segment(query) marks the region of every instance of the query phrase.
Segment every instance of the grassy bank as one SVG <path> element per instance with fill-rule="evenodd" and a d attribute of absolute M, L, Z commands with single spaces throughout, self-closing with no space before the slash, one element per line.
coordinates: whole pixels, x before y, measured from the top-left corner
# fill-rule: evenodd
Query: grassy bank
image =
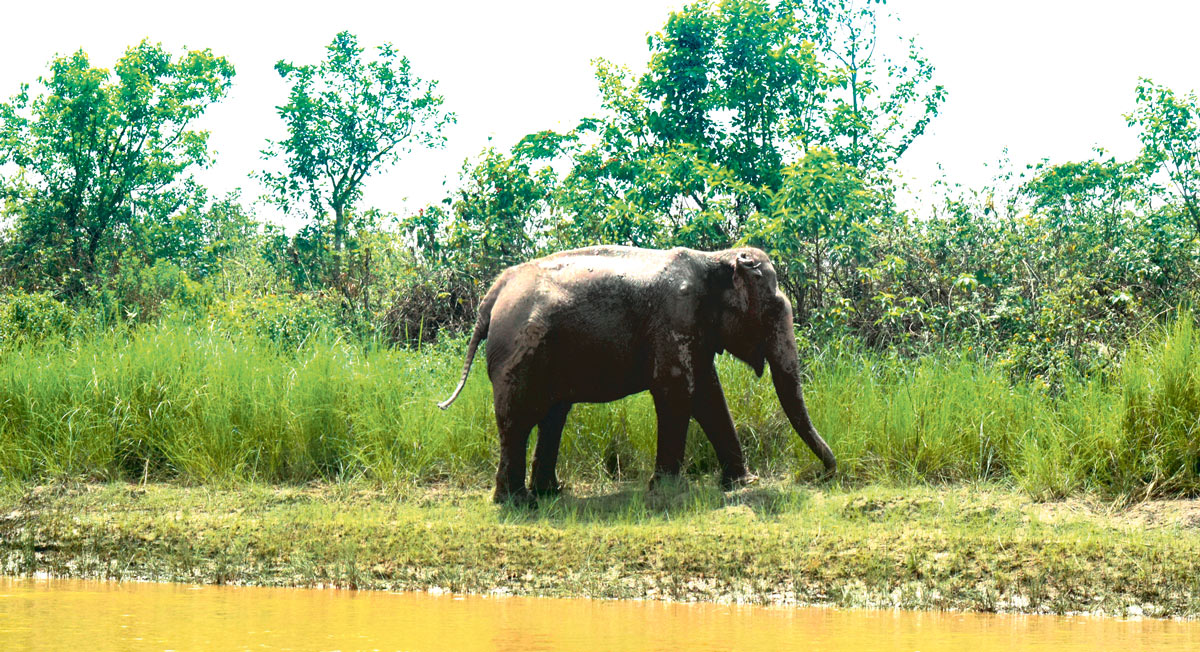
<path fill-rule="evenodd" d="M 495 470 L 497 443 L 484 364 L 477 364 L 463 397 L 446 413 L 434 407 L 455 386 L 464 346 L 458 341 L 418 351 L 369 346 L 317 337 L 294 349 L 252 335 L 185 323 L 168 323 L 87 337 L 7 345 L 0 349 L 0 479 L 24 482 L 62 480 L 202 483 L 364 481 L 378 485 L 439 482 L 485 483 Z M 849 484 L 1000 481 L 1044 499 L 1089 492 L 1132 498 L 1194 495 L 1200 488 L 1200 339 L 1189 318 L 1148 336 L 1129 351 L 1110 376 L 1049 388 L 1038 379 L 1011 381 L 1001 360 L 951 352 L 915 360 L 829 348 L 810 355 L 806 390 L 813 419 L 838 456 L 842 481 Z M 655 419 L 648 395 L 600 406 L 577 406 L 568 420 L 559 470 L 569 483 L 646 479 L 654 456 Z M 719 368 L 751 468 L 761 474 L 812 480 L 820 466 L 787 425 L 767 378 L 758 379 L 744 366 L 722 355 Z M 715 471 L 715 456 L 695 425 L 688 443 L 687 471 L 695 477 Z"/>
<path fill-rule="evenodd" d="M 693 600 L 998 611 L 1200 616 L 1200 505 L 1191 501 L 1158 501 L 1118 510 L 1088 499 L 1034 504 L 1023 493 L 991 485 L 913 488 L 800 487 L 790 482 L 770 482 L 725 495 L 710 482 L 685 484 L 647 495 L 640 482 L 579 487 L 535 512 L 492 506 L 485 488 L 415 487 L 382 490 L 347 483 L 288 488 L 253 485 L 232 490 L 127 484 L 8 487 L 0 491 L 0 556 L 5 574 L 41 573 L 99 578 L 310 586 L 319 585 L 398 590 L 426 589 L 559 596 Z"/>

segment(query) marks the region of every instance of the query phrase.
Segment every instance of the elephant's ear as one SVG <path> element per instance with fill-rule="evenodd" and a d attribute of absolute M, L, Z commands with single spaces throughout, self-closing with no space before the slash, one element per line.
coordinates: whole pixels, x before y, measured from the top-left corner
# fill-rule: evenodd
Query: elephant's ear
<path fill-rule="evenodd" d="M 749 253 L 743 251 L 738 253 L 736 260 L 739 270 L 747 270 L 757 277 L 762 277 L 762 269 L 761 271 L 762 262 L 754 259 Z"/>
<path fill-rule="evenodd" d="M 735 330 L 743 341 L 737 348 L 740 358 L 752 367 L 757 376 L 761 377 L 764 371 L 765 353 L 765 343 L 762 331 L 767 316 L 763 314 L 766 303 L 765 298 L 761 296 L 763 289 L 763 279 L 762 262 L 754 259 L 751 255 L 740 251 L 732 263 L 734 293 L 738 315 L 736 319 L 739 323 Z"/>
<path fill-rule="evenodd" d="M 738 304 L 738 308 L 746 312 L 745 317 L 756 321 L 761 319 L 760 310 L 761 302 L 758 296 L 757 280 L 762 278 L 763 274 L 761 267 L 762 263 L 756 260 L 749 254 L 743 251 L 738 253 L 732 264 L 733 272 L 733 284 Z"/>
<path fill-rule="evenodd" d="M 755 259 L 750 252 L 740 251 L 731 258 L 726 258 L 725 268 L 730 284 L 725 294 L 725 310 L 721 312 L 720 327 L 721 346 L 737 358 L 750 366 L 758 376 L 762 376 L 766 349 L 764 345 L 763 325 L 767 318 L 763 310 L 769 311 L 769 297 L 763 297 L 763 288 L 770 284 L 763 273 L 763 262 Z"/>

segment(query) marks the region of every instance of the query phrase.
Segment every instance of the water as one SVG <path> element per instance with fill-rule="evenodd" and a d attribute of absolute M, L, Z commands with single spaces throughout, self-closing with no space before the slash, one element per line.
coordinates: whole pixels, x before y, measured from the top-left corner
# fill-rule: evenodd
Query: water
<path fill-rule="evenodd" d="M 772 608 L 714 605 L 409 594 L 331 590 L 252 588 L 0 578 L 0 650 L 452 650 L 461 651 L 592 650 L 690 650 L 938 651 L 1011 652 L 1026 650 L 1200 650 L 1200 624 L 1147 619 L 1134 621 L 1084 617 L 1017 616 L 803 608 Z"/>

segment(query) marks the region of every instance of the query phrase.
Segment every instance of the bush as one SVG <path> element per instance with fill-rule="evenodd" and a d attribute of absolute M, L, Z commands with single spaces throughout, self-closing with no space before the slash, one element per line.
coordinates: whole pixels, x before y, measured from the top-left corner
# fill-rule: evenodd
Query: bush
<path fill-rule="evenodd" d="M 162 321 L 125 332 L 93 333 L 70 343 L 48 341 L 14 347 L 0 357 L 0 478 L 178 479 L 200 482 L 223 478 L 278 482 L 361 477 L 381 482 L 446 479 L 483 483 L 495 470 L 498 443 L 488 381 L 480 363 L 452 411 L 435 407 L 457 383 L 465 343 L 461 340 L 416 351 L 358 346 L 315 324 L 329 315 L 301 298 L 289 303 L 248 302 L 238 308 L 247 320 L 256 309 L 266 314 L 239 331 Z M 850 348 L 827 349 L 811 360 L 806 396 L 813 420 L 838 457 L 841 482 L 1008 482 L 1041 499 L 1086 491 L 1122 498 L 1200 495 L 1200 332 L 1186 319 L 1137 345 L 1120 369 L 1103 379 L 1070 380 L 1056 393 L 1041 383 L 1011 380 L 988 357 L 940 354 L 917 361 Z M 652 397 L 644 393 L 615 403 L 575 406 L 564 431 L 559 471 L 565 479 L 647 478 L 653 469 L 656 429 Z M 812 479 L 821 465 L 788 425 L 770 383 L 727 355 L 717 363 L 749 467 L 759 473 Z M 685 472 L 711 476 L 718 467 L 708 439 L 693 425 L 690 430 Z M 294 343 L 286 329 L 310 319 L 309 336 L 293 348 L 269 340 L 254 329 L 265 328 Z"/>
<path fill-rule="evenodd" d="M 17 292 L 0 296 L 0 342 L 7 346 L 13 346 L 41 341 L 48 338 L 65 337 L 71 334 L 76 325 L 75 313 L 71 308 L 48 293 L 29 293 Z"/>
<path fill-rule="evenodd" d="M 428 269 L 428 275 L 414 275 L 405 280 L 396 290 L 394 301 L 383 317 L 382 327 L 386 340 L 392 343 L 415 344 L 432 342 L 444 335 L 470 331 L 475 322 L 478 304 L 487 287 L 447 268 Z"/>
<path fill-rule="evenodd" d="M 248 293 L 241 293 L 228 297 L 214 308 L 213 316 L 219 327 L 256 336 L 273 344 L 283 350 L 296 351 L 308 340 L 321 337 L 339 337 L 347 333 L 339 317 L 338 300 L 328 298 L 318 294 L 298 293 L 255 296 Z"/>
<path fill-rule="evenodd" d="M 171 310 L 180 310 L 196 315 L 204 314 L 212 300 L 212 294 L 209 288 L 191 279 L 181 267 L 170 261 L 160 260 L 149 266 L 127 266 L 113 279 L 111 292 L 122 317 L 132 321 L 145 323 L 156 320 Z"/>
<path fill-rule="evenodd" d="M 1200 495 L 1200 335 L 1189 315 L 1178 320 L 1155 339 L 1139 344 L 1132 349 L 1122 369 L 1120 387 L 1123 397 L 1123 411 L 1120 426 L 1100 450 L 1095 469 L 1113 487 L 1127 493 L 1147 495 Z"/>

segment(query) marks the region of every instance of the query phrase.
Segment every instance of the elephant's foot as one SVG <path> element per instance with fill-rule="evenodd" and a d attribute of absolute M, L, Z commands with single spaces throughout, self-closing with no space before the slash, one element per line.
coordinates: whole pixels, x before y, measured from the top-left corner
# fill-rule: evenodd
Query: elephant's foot
<path fill-rule="evenodd" d="M 514 490 L 503 490 L 498 486 L 493 497 L 494 502 L 498 504 L 508 504 L 517 507 L 524 507 L 532 509 L 537 508 L 537 501 L 534 495 L 524 487 Z"/>
<path fill-rule="evenodd" d="M 739 475 L 722 475 L 721 482 L 721 487 L 723 491 L 728 491 L 756 484 L 759 480 L 758 476 L 748 472 L 743 472 Z"/>
<path fill-rule="evenodd" d="M 672 473 L 661 471 L 656 471 L 651 478 L 649 485 L 649 491 L 670 490 L 684 485 L 685 481 L 680 473 Z"/>
<path fill-rule="evenodd" d="M 551 497 L 560 495 L 566 486 L 556 479 L 549 482 L 535 482 L 532 493 L 538 497 Z"/>

